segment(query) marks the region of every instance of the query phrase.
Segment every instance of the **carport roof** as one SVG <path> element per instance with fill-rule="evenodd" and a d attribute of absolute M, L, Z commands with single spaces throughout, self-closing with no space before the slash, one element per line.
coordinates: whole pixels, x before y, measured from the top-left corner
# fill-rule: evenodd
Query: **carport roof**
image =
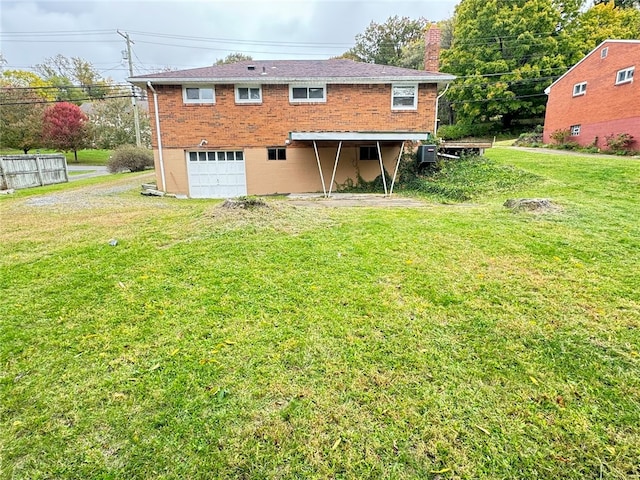
<path fill-rule="evenodd" d="M 293 141 L 385 141 L 417 141 L 428 140 L 430 137 L 430 132 L 338 132 L 324 132 L 289 132 L 289 138 Z"/>

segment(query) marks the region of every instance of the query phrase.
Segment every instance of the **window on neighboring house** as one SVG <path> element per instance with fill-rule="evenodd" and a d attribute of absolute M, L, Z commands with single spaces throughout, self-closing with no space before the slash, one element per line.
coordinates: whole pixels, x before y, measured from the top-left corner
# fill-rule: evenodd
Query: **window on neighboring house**
<path fill-rule="evenodd" d="M 244 86 L 236 86 L 235 91 L 235 99 L 237 103 L 262 103 L 262 95 L 261 86 Z"/>
<path fill-rule="evenodd" d="M 608 54 L 608 47 L 606 47 L 601 50 L 601 58 L 606 58 Z"/>
<path fill-rule="evenodd" d="M 578 136 L 580 135 L 581 125 L 572 125 L 570 128 L 570 135 L 573 136 Z"/>
<path fill-rule="evenodd" d="M 295 103 L 326 102 L 326 85 L 311 85 L 307 86 L 297 85 L 289 85 L 289 97 L 291 103 Z"/>
<path fill-rule="evenodd" d="M 286 149 L 284 148 L 275 147 L 273 148 L 268 148 L 268 160 L 286 160 Z"/>
<path fill-rule="evenodd" d="M 184 103 L 197 103 L 201 104 L 206 103 L 212 104 L 215 103 L 215 92 L 213 86 L 207 87 L 183 86 L 183 99 Z"/>
<path fill-rule="evenodd" d="M 392 87 L 392 110 L 417 110 L 417 102 L 418 84 L 406 84 L 402 85 L 398 84 L 394 84 Z"/>
<path fill-rule="evenodd" d="M 587 82 L 583 82 L 581 83 L 575 84 L 573 90 L 573 96 L 575 96 L 584 95 L 586 92 Z"/>
<path fill-rule="evenodd" d="M 633 79 L 635 67 L 629 67 L 631 68 L 624 69 L 617 72 L 616 80 L 616 84 L 619 84 L 631 82 Z"/>
<path fill-rule="evenodd" d="M 379 160 L 379 158 L 377 146 L 373 145 L 368 145 L 366 146 L 360 146 L 360 150 L 359 155 L 360 160 Z"/>
<path fill-rule="evenodd" d="M 208 162 L 221 161 L 244 161 L 244 155 L 242 151 L 203 151 L 195 152 L 191 151 L 193 152 L 189 152 L 189 161 L 194 162 L 203 162 L 210 161 Z"/>

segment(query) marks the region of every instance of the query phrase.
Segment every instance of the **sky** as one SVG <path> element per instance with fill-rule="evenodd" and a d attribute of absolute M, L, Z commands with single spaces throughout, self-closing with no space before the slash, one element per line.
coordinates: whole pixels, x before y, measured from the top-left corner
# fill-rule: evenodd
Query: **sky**
<path fill-rule="evenodd" d="M 69 57 L 80 57 L 92 63 L 102 76 L 120 82 L 128 78 L 128 62 L 122 58 L 127 42 L 116 32 L 128 33 L 132 41 L 134 75 L 149 73 L 167 68 L 182 69 L 207 66 L 233 52 L 242 52 L 256 59 L 321 59 L 339 55 L 353 46 L 356 34 L 363 32 L 372 21 L 379 23 L 394 15 L 438 21 L 452 16 L 458 0 L 424 0 L 420 1 L 386 0 L 256 0 L 252 1 L 198 0 L 136 0 L 124 1 L 90 0 L 63 1 L 49 0 L 0 0 L 0 51 L 7 63 L 3 68 L 31 70 L 33 66 L 59 54 Z"/>

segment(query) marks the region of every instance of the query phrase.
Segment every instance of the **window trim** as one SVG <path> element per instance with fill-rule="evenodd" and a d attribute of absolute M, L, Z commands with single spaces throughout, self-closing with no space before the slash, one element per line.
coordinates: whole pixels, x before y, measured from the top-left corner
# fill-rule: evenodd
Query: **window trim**
<path fill-rule="evenodd" d="M 186 84 L 182 86 L 183 103 L 188 104 L 216 104 L 215 85 L 198 85 Z M 196 88 L 199 90 L 208 89 L 212 90 L 212 99 L 203 99 L 201 98 L 195 99 L 191 99 L 187 98 L 187 89 L 194 89 Z M 200 97 L 200 92 L 198 96 Z"/>
<path fill-rule="evenodd" d="M 618 70 L 616 74 L 616 80 L 615 85 L 618 85 L 633 82 L 633 78 L 635 69 L 635 65 L 624 69 Z M 620 74 L 624 74 L 625 78 L 621 80 L 620 79 Z"/>
<path fill-rule="evenodd" d="M 289 102 L 294 104 L 297 103 L 326 103 L 327 99 L 327 88 L 326 84 L 317 83 L 319 84 L 289 84 Z M 293 97 L 293 90 L 297 88 L 303 88 L 307 89 L 307 98 L 302 99 Z M 321 88 L 323 92 L 323 98 L 309 98 L 309 90 L 313 88 Z"/>
<path fill-rule="evenodd" d="M 267 147 L 267 161 L 285 161 L 287 160 L 286 155 L 286 147 Z M 270 154 L 270 151 L 275 151 L 275 158 L 269 158 Z M 284 158 L 280 158 L 280 153 L 282 153 Z"/>
<path fill-rule="evenodd" d="M 570 126 L 570 136 L 575 137 L 580 135 L 581 129 L 581 124 L 576 124 L 578 125 L 574 125 Z"/>
<path fill-rule="evenodd" d="M 585 95 L 586 93 L 587 86 L 587 82 L 582 82 L 574 84 L 573 91 L 573 97 Z"/>
<path fill-rule="evenodd" d="M 235 99 L 235 103 L 240 104 L 261 104 L 263 96 L 262 95 L 262 84 L 235 84 L 234 87 Z M 250 89 L 258 89 L 260 98 L 258 99 L 250 99 L 252 98 L 244 99 L 239 98 L 239 89 L 244 88 L 249 89 L 249 97 L 250 95 Z"/>
<path fill-rule="evenodd" d="M 419 83 L 391 83 L 391 110 L 396 111 L 412 111 L 417 110 L 418 106 Z M 398 106 L 394 105 L 394 89 L 397 88 L 401 88 L 404 87 L 410 87 L 414 88 L 413 106 Z"/>
<path fill-rule="evenodd" d="M 607 57 L 608 53 L 608 47 L 603 47 L 605 48 L 601 49 L 601 59 L 603 59 Z"/>

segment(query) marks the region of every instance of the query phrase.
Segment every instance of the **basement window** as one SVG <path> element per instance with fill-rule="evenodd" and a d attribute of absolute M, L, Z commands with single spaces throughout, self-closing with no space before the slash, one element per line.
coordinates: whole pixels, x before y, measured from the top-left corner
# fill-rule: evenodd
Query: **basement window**
<path fill-rule="evenodd" d="M 268 160 L 286 160 L 286 150 L 285 148 L 273 147 L 274 148 L 269 148 L 267 149 L 268 153 Z"/>
<path fill-rule="evenodd" d="M 581 83 L 575 84 L 573 88 L 573 97 L 583 95 L 586 93 L 587 82 L 583 82 Z"/>
<path fill-rule="evenodd" d="M 260 85 L 251 86 L 245 85 L 241 85 L 235 87 L 235 99 L 236 103 L 262 103 L 262 93 Z"/>
<path fill-rule="evenodd" d="M 211 104 L 215 103 L 215 92 L 213 86 L 208 87 L 183 86 L 183 99 L 184 103 L 205 104 Z"/>
<path fill-rule="evenodd" d="M 581 129 L 581 125 L 572 125 L 570 128 L 570 135 L 573 136 L 579 136 L 580 134 Z"/>
<path fill-rule="evenodd" d="M 626 83 L 632 82 L 633 80 L 634 73 L 635 67 L 629 67 L 631 68 L 624 69 L 617 72 L 616 81 L 616 85 Z"/>
<path fill-rule="evenodd" d="M 359 160 L 379 160 L 379 158 L 377 146 L 373 145 L 367 145 L 365 146 L 360 146 L 359 153 Z"/>

